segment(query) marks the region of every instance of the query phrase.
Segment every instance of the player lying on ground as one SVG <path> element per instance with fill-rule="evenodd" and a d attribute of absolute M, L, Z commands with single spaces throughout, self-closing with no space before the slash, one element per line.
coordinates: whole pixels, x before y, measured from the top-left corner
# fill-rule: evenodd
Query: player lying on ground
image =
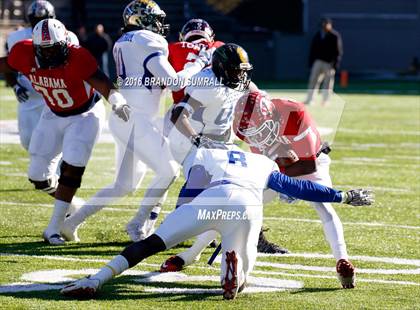
<path fill-rule="evenodd" d="M 44 239 L 52 245 L 64 244 L 64 241 L 60 235 L 60 229 L 70 203 L 81 183 L 83 173 L 101 129 L 105 116 L 105 110 L 98 91 L 112 104 L 115 113 L 124 120 L 128 120 L 129 107 L 125 103 L 124 98 L 115 90 L 111 81 L 99 70 L 95 59 L 88 51 L 81 47 L 69 44 L 67 31 L 62 23 L 55 19 L 47 19 L 40 21 L 33 29 L 33 40 L 26 40 L 16 43 L 7 57 L 0 58 L 0 73 L 9 72 L 21 72 L 31 81 L 33 88 L 42 95 L 49 108 L 44 110 L 40 120 L 35 129 L 29 146 L 30 162 L 28 173 L 29 181 L 34 184 L 35 188 L 43 191 L 55 197 L 55 204 L 53 213 L 49 223 L 43 234 Z M 56 167 L 54 160 L 61 151 L 62 155 L 61 172 L 58 182 L 55 177 Z"/>
<path fill-rule="evenodd" d="M 263 191 L 268 188 L 295 198 L 311 201 L 345 203 L 356 205 L 370 205 L 374 201 L 370 191 L 362 190 L 354 190 L 343 192 L 308 181 L 293 179 L 279 172 L 277 164 L 265 156 L 246 152 L 233 145 L 219 144 L 220 149 L 210 149 L 200 148 L 190 153 L 184 164 L 184 172 L 187 177 L 188 189 L 199 189 L 199 194 L 189 203 L 181 206 L 168 215 L 154 234 L 144 240 L 134 243 L 127 247 L 96 274 L 76 281 L 64 287 L 60 292 L 67 296 L 79 298 L 90 298 L 99 290 L 101 286 L 123 271 L 136 265 L 144 259 L 161 251 L 168 249 L 185 240 L 209 230 L 215 230 L 221 235 L 223 252 L 221 271 L 221 283 L 224 298 L 231 299 L 246 286 L 246 280 L 254 266 L 257 254 L 257 242 L 262 223 L 263 203 Z M 236 215 L 232 218 L 210 218 L 199 214 L 215 214 L 220 210 Z M 354 285 L 354 276 L 345 280 Z"/>
<path fill-rule="evenodd" d="M 123 34 L 116 42 L 113 49 L 117 72 L 122 83 L 121 92 L 132 109 L 132 118 L 126 123 L 110 115 L 109 126 L 116 143 L 117 154 L 115 179 L 113 183 L 98 192 L 80 209 L 65 221 L 62 230 L 63 236 L 68 240 L 78 240 L 77 231 L 78 226 L 87 218 L 118 199 L 136 190 L 141 183 L 147 171 L 147 167 L 151 168 L 156 174 L 146 191 L 139 211 L 127 225 L 126 230 L 131 240 L 136 241 L 142 240 L 151 234 L 161 206 L 166 197 L 168 188 L 177 177 L 180 167 L 173 158 L 167 142 L 159 128 L 158 112 L 164 84 L 156 84 L 146 78 L 159 78 L 163 83 L 168 82 L 167 87 L 171 90 L 178 91 L 186 85 L 191 77 L 209 63 L 210 55 L 203 51 L 198 55 L 196 61 L 177 73 L 168 61 L 168 43 L 164 37 L 169 26 L 164 24 L 165 14 L 154 1 L 132 1 L 126 7 L 123 14 L 124 25 Z M 134 85 L 128 81 L 137 81 Z M 170 83 L 176 80 L 180 83 Z"/>
<path fill-rule="evenodd" d="M 329 170 L 331 160 L 328 155 L 330 148 L 322 142 L 314 121 L 307 111 L 302 103 L 283 99 L 275 99 L 271 100 L 260 92 L 252 92 L 239 101 L 235 108 L 235 118 L 233 124 L 233 128 L 238 137 L 250 145 L 252 152 L 265 155 L 276 162 L 281 172 L 289 176 L 312 181 L 327 186 L 332 186 Z M 336 267 L 339 277 L 343 270 L 347 273 L 354 273 L 354 267 L 349 260 L 345 242 L 342 224 L 332 205 L 326 202 L 311 202 L 322 222 L 326 239 L 329 243 L 336 261 Z M 195 245 L 197 256 L 193 259 L 184 259 L 183 253 L 171 257 L 162 264 L 161 272 L 179 271 L 192 262 L 199 259 L 199 255 L 206 247 L 199 248 Z M 278 197 L 277 193 L 267 190 L 264 194 L 264 202 L 267 203 Z M 344 287 L 348 283 L 342 283 Z"/>

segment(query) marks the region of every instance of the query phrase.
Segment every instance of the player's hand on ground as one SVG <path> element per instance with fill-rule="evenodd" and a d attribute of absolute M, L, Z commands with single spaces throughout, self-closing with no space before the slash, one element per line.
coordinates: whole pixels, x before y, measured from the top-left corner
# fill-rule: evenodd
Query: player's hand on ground
<path fill-rule="evenodd" d="M 93 298 L 98 290 L 100 285 L 99 280 L 93 279 L 88 276 L 88 277 L 83 278 L 73 282 L 67 285 L 62 289 L 61 289 L 60 293 L 65 296 L 80 299 L 86 299 Z"/>
<path fill-rule="evenodd" d="M 344 193 L 344 196 L 343 203 L 349 204 L 353 206 L 357 206 L 370 205 L 374 203 L 375 201 L 374 193 L 370 190 L 362 189 L 354 189 L 356 190 L 351 190 Z"/>
<path fill-rule="evenodd" d="M 112 105 L 112 109 L 117 116 L 121 119 L 126 122 L 129 120 L 131 109 L 129 105 L 124 103 L 125 104 L 114 104 Z"/>
<path fill-rule="evenodd" d="M 17 98 L 20 103 L 23 103 L 27 101 L 29 97 L 28 92 L 28 90 L 24 87 L 17 83 L 13 88 L 14 91 Z"/>

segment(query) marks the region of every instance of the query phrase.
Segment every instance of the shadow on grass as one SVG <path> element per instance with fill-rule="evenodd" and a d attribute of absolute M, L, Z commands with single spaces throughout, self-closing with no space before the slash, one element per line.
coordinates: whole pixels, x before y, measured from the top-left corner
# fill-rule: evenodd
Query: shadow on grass
<path fill-rule="evenodd" d="M 29 242 L 22 242 L 2 244 L 0 253 L 28 255 L 65 255 L 88 256 L 105 256 L 119 253 L 123 248 L 132 242 L 111 242 L 89 243 L 70 243 L 60 246 L 52 246 L 42 241 L 31 241 Z M 115 249 L 110 249 L 110 247 L 115 247 Z"/>
<path fill-rule="evenodd" d="M 192 301 L 205 300 L 213 296 L 217 296 L 216 294 L 208 293 L 193 294 L 186 292 L 178 292 L 164 293 L 139 291 L 140 289 L 129 287 L 126 285 L 137 285 L 144 288 L 163 289 L 169 289 L 173 288 L 180 289 L 216 289 L 221 288 L 215 284 L 213 285 L 196 283 L 192 284 L 177 282 L 170 283 L 154 282 L 137 284 L 133 281 L 139 277 L 127 276 L 120 276 L 104 286 L 102 290 L 96 295 L 94 299 L 100 301 L 139 300 L 154 299 L 158 301 L 167 302 L 169 296 L 179 297 L 176 301 Z M 52 290 L 36 291 L 10 293 L 12 292 L 0 293 L 0 296 L 9 296 L 14 298 L 31 299 L 39 299 L 48 301 L 73 300 L 60 294 L 59 289 L 50 289 Z"/>
<path fill-rule="evenodd" d="M 81 243 L 67 243 L 61 246 L 53 246 L 41 241 L 31 241 L 27 242 L 20 242 L 1 244 L 1 253 L 27 255 L 65 255 L 86 256 L 106 256 L 119 254 L 124 248 L 132 243 L 131 241 L 103 242 Z M 174 255 L 178 253 L 180 249 L 186 248 L 186 246 L 180 245 L 166 251 L 166 254 L 170 255 Z M 35 235 L 27 235 L 25 236 L 4 236 L 0 237 L 2 239 L 14 237 L 38 237 Z M 115 249 L 109 248 L 111 247 L 115 247 Z"/>
<path fill-rule="evenodd" d="M 309 287 L 305 287 L 307 288 L 303 288 L 289 292 L 292 294 L 296 294 L 313 293 L 330 292 L 340 290 L 342 290 L 342 288 L 321 288 Z"/>

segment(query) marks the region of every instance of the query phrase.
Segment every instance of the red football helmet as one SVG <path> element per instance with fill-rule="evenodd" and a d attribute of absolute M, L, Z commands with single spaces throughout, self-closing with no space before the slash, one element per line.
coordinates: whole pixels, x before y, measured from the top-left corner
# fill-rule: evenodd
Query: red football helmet
<path fill-rule="evenodd" d="M 277 140 L 280 128 L 280 118 L 276 110 L 274 105 L 269 98 L 260 92 L 251 92 L 238 102 L 235 108 L 235 117 L 233 125 L 233 129 L 238 136 L 252 147 L 256 147 L 262 150 L 273 145 Z"/>

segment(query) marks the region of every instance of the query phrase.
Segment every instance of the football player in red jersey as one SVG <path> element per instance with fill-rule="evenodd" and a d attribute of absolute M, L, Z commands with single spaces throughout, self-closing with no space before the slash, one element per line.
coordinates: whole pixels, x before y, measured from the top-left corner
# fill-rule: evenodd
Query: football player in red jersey
<path fill-rule="evenodd" d="M 174 69 L 178 72 L 185 69 L 188 64 L 195 61 L 198 57 L 199 52 L 204 48 L 207 49 L 215 49 L 225 43 L 218 41 L 214 41 L 215 34 L 209 23 L 202 19 L 191 19 L 184 25 L 179 35 L 179 42 L 173 42 L 168 45 L 169 51 L 168 59 Z M 172 92 L 174 104 L 179 103 L 184 97 L 184 89 L 178 91 Z"/>
<path fill-rule="evenodd" d="M 20 72 L 26 76 L 32 84 L 33 88 L 43 96 L 48 107 L 44 109 L 40 120 L 33 133 L 29 147 L 29 151 L 31 159 L 28 171 L 28 178 L 34 185 L 36 189 L 42 190 L 55 197 L 55 204 L 53 213 L 49 223 L 43 234 L 45 241 L 53 245 L 63 244 L 64 241 L 59 232 L 69 205 L 75 193 L 81 184 L 82 176 L 94 145 L 99 135 L 105 116 L 104 106 L 97 91 L 105 97 L 112 104 L 114 112 L 122 119 L 128 120 L 129 114 L 129 109 L 122 95 L 115 91 L 113 84 L 98 68 L 95 58 L 84 48 L 69 44 L 67 30 L 61 22 L 55 19 L 44 19 L 33 28 L 33 39 L 21 41 L 15 44 L 7 57 L 0 58 L 0 72 Z M 56 166 L 54 159 L 61 151 L 63 160 L 60 169 L 61 173 L 58 182 L 55 174 Z"/>
<path fill-rule="evenodd" d="M 303 103 L 285 99 L 270 99 L 259 92 L 252 92 L 236 106 L 233 127 L 238 137 L 249 144 L 252 152 L 263 154 L 273 160 L 278 164 L 280 171 L 290 176 L 319 183 L 325 186 L 333 186 L 329 172 L 330 160 L 328 154 L 330 150 L 328 144 L 322 142 L 314 120 L 306 110 Z M 331 203 L 312 203 L 322 222 L 326 239 L 329 243 L 337 263 L 336 267 L 339 280 L 344 288 L 353 288 L 355 284 L 355 274 L 354 267 L 348 259 L 342 224 Z M 265 197 L 266 202 L 271 200 L 277 195 L 273 192 L 266 192 Z"/>

